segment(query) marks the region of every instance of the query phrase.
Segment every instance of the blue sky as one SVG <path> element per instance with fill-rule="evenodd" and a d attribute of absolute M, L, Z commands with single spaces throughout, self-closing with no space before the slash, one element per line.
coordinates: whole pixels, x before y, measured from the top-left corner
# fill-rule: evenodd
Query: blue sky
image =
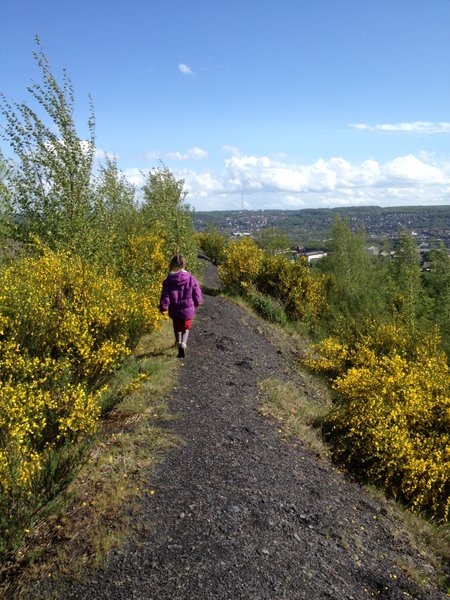
<path fill-rule="evenodd" d="M 313 208 L 362 205 L 450 204 L 450 0 L 195 0 L 77 0 L 3 0 L 0 9 L 0 88 L 10 100 L 30 100 L 25 87 L 39 76 L 32 55 L 38 33 L 57 79 L 65 67 L 74 83 L 79 134 L 85 136 L 89 93 L 93 100 L 96 118 L 96 141 L 99 160 L 105 153 L 116 154 L 120 169 L 139 187 L 146 172 L 163 161 L 185 184 L 189 203 L 198 210 L 237 209 L 243 200 L 245 208 Z"/>

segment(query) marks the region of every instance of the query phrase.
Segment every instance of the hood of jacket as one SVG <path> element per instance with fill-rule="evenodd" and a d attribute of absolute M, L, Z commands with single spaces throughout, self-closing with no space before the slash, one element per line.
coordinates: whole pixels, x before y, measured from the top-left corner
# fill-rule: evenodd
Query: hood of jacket
<path fill-rule="evenodd" d="M 180 287 L 184 286 L 188 283 L 190 283 L 192 278 L 191 274 L 187 271 L 177 271 L 169 273 L 168 278 L 167 278 L 170 283 L 170 287 Z"/>

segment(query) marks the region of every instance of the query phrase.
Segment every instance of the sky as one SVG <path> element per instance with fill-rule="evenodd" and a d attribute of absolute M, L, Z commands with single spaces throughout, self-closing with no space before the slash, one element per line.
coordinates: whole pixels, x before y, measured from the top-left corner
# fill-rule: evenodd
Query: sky
<path fill-rule="evenodd" d="M 96 121 L 96 152 L 98 165 L 107 154 L 115 156 L 120 169 L 139 190 L 148 171 L 163 164 L 185 183 L 188 203 L 196 210 L 329 208 L 344 206 L 450 205 L 450 0 L 111 0 L 2 0 L 0 7 L 0 89 L 9 100 L 33 102 L 26 89 L 32 81 L 39 81 L 39 71 L 33 57 L 38 34 L 58 82 L 66 68 L 75 89 L 75 119 L 80 137 L 86 136 L 90 96 L 93 102 Z M 7 154 L 6 143 L 0 140 L 0 148 Z"/>

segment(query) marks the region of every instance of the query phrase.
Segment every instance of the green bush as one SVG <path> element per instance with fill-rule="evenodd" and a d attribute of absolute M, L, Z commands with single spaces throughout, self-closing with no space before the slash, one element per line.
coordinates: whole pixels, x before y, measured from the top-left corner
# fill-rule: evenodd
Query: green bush
<path fill-rule="evenodd" d="M 252 285 L 248 285 L 246 288 L 246 297 L 253 309 L 263 318 L 268 321 L 278 323 L 282 325 L 286 325 L 288 321 L 286 314 L 282 305 L 278 300 L 260 292 Z"/>

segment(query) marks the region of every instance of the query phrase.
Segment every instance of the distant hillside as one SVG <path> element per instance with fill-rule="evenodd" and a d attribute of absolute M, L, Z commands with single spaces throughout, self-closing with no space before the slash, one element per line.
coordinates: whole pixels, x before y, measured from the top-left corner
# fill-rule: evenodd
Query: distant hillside
<path fill-rule="evenodd" d="M 364 230 L 368 239 L 379 240 L 383 239 L 395 240 L 401 230 L 405 228 L 416 233 L 420 241 L 429 241 L 441 239 L 450 247 L 450 206 L 420 206 L 384 208 L 372 206 L 368 207 L 359 207 L 324 209 L 284 210 L 226 211 L 193 212 L 194 228 L 199 231 L 205 230 L 211 225 L 232 234 L 254 233 L 264 227 L 277 227 L 292 239 L 293 244 L 304 245 L 315 245 L 327 239 L 330 227 L 337 217 L 348 220 L 353 230 Z"/>

